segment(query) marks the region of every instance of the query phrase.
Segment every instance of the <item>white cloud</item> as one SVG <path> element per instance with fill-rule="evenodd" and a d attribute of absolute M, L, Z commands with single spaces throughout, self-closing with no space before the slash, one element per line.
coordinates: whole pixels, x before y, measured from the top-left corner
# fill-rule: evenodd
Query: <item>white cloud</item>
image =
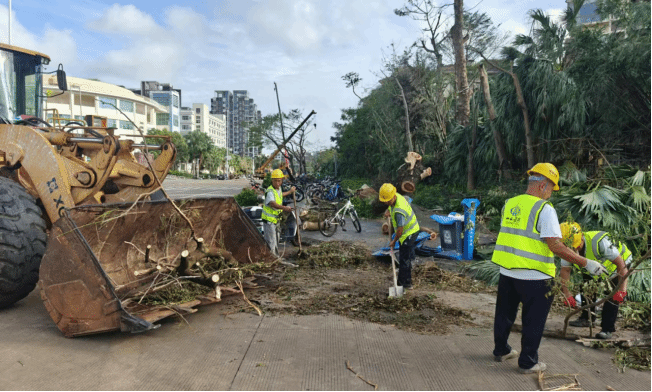
<path fill-rule="evenodd" d="M 140 36 L 157 34 L 160 29 L 154 20 L 150 15 L 139 10 L 133 5 L 126 5 L 114 4 L 105 10 L 101 16 L 97 19 L 89 21 L 86 26 L 88 29 L 110 34 L 140 35 Z"/>

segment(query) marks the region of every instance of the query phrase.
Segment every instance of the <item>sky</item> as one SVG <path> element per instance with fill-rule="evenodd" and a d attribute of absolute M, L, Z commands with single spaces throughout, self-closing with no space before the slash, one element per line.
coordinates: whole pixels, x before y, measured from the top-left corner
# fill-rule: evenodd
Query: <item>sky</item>
<path fill-rule="evenodd" d="M 358 100 L 341 78 L 349 72 L 358 72 L 362 80 L 358 93 L 377 86 L 383 58 L 390 52 L 390 44 L 401 50 L 420 38 L 422 26 L 412 19 L 395 15 L 393 10 L 404 6 L 405 0 L 184 0 L 131 1 L 115 0 L 12 0 L 11 44 L 47 54 L 53 59 L 47 70 L 54 71 L 60 62 L 69 76 L 98 80 L 131 88 L 139 88 L 141 81 L 158 81 L 182 90 L 182 106 L 192 106 L 193 102 L 209 105 L 215 90 L 248 90 L 263 115 L 278 114 L 274 83 L 278 85 L 281 110 L 300 109 L 305 117 L 314 109 L 316 126 L 309 135 L 308 149 L 317 150 L 331 146 L 330 137 L 336 133 L 331 123 L 340 121 L 341 109 L 357 106 Z M 528 34 L 530 27 L 527 11 L 539 8 L 552 15 L 559 14 L 567 6 L 564 0 L 465 0 L 465 8 L 485 12 L 503 31 L 512 34 Z M 8 43 L 8 0 L 0 0 L 0 42 Z"/>

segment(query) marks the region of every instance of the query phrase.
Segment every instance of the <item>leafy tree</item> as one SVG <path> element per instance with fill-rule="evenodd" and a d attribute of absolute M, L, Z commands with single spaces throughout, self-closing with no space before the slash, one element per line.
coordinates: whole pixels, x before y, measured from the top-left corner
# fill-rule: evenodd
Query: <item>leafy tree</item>
<path fill-rule="evenodd" d="M 180 133 L 176 132 L 169 131 L 166 129 L 160 130 L 152 128 L 147 131 L 147 135 L 158 135 L 170 137 L 172 142 L 175 146 L 177 150 L 176 162 L 188 162 L 189 158 L 189 153 L 188 146 L 185 139 Z M 152 138 L 148 139 L 148 143 L 159 144 L 159 145 L 164 143 L 166 139 L 162 138 Z M 152 151 L 156 156 L 160 153 L 157 151 Z"/>
<path fill-rule="evenodd" d="M 197 170 L 200 171 L 204 162 L 204 157 L 209 154 L 211 150 L 216 147 L 212 144 L 212 140 L 207 134 L 197 130 L 191 132 L 184 135 L 188 148 L 189 156 L 191 160 L 198 160 Z"/>
<path fill-rule="evenodd" d="M 220 169 L 224 167 L 226 155 L 226 148 L 220 148 L 214 147 L 205 154 L 204 161 L 204 167 L 212 173 L 217 173 Z"/>

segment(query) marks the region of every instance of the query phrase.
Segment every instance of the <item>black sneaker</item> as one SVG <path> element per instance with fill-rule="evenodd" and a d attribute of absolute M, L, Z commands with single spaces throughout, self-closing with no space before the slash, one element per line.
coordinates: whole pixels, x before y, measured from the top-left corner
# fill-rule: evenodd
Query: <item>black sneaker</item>
<path fill-rule="evenodd" d="M 569 325 L 575 327 L 587 327 L 592 326 L 591 327 L 595 326 L 595 323 L 591 323 L 591 326 L 589 323 L 589 319 L 579 318 L 575 320 L 569 322 Z"/>
<path fill-rule="evenodd" d="M 612 337 L 612 333 L 610 332 L 600 331 L 602 332 L 597 333 L 595 337 L 598 339 L 611 339 Z"/>

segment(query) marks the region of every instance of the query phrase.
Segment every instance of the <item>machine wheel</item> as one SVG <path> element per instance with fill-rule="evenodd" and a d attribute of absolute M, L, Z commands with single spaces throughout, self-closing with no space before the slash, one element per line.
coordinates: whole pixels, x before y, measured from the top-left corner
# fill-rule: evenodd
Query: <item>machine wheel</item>
<path fill-rule="evenodd" d="M 5 308 L 26 297 L 35 287 L 38 281 L 39 266 L 46 247 L 46 224 L 41 211 L 33 197 L 19 184 L 7 178 L 0 177 L 0 308 Z"/>

